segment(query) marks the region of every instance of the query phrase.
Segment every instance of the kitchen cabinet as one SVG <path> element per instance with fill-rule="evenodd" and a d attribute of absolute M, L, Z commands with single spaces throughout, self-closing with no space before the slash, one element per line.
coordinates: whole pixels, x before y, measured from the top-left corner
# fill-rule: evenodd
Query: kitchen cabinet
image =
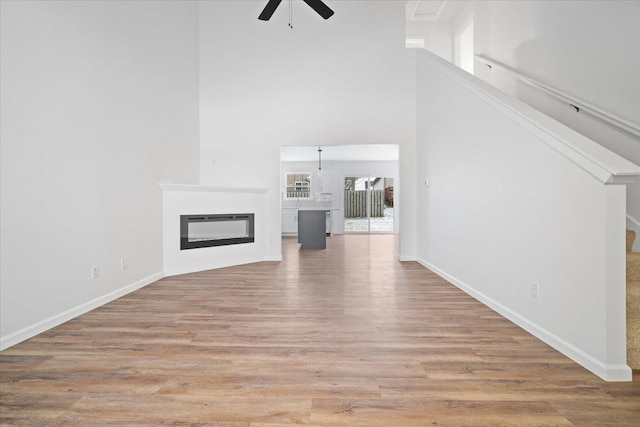
<path fill-rule="evenodd" d="M 298 231 L 298 209 L 282 209 L 282 235 L 297 235 Z"/>

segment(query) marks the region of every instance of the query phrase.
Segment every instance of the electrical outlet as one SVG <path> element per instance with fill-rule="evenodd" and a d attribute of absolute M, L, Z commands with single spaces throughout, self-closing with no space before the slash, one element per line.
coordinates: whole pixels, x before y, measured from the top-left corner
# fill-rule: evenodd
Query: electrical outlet
<path fill-rule="evenodd" d="M 531 297 L 536 298 L 538 298 L 539 294 L 539 283 L 534 281 L 532 281 L 530 285 L 530 293 Z"/>
<path fill-rule="evenodd" d="M 99 268 L 98 266 L 94 266 L 92 267 L 91 268 L 91 279 L 97 279 L 99 276 Z"/>
<path fill-rule="evenodd" d="M 128 268 L 128 262 L 126 258 L 122 258 L 121 261 L 121 269 L 124 270 Z"/>

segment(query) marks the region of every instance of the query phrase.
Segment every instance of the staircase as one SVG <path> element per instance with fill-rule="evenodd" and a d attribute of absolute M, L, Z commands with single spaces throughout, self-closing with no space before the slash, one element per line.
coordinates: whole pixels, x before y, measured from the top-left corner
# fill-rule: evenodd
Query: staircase
<path fill-rule="evenodd" d="M 630 367 L 635 370 L 640 370 L 640 252 L 632 252 L 632 248 L 636 235 L 634 231 L 627 230 L 626 239 L 626 269 L 627 289 L 626 293 L 627 313 L 627 362 Z"/>

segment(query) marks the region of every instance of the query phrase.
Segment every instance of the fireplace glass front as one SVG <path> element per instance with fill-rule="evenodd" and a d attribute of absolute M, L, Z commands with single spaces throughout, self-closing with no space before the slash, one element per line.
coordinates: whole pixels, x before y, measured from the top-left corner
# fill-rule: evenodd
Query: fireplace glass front
<path fill-rule="evenodd" d="M 248 243 L 254 242 L 254 214 L 212 214 L 210 215 L 180 215 L 181 225 L 180 246 L 181 250 L 207 247 Z"/>

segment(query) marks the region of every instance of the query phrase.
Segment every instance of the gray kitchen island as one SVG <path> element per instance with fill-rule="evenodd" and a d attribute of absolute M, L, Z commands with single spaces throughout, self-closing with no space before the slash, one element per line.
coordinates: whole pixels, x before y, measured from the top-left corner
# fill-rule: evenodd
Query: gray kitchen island
<path fill-rule="evenodd" d="M 301 245 L 301 249 L 326 249 L 326 234 L 327 214 L 328 210 L 310 210 L 306 209 L 298 211 L 298 241 Z"/>

